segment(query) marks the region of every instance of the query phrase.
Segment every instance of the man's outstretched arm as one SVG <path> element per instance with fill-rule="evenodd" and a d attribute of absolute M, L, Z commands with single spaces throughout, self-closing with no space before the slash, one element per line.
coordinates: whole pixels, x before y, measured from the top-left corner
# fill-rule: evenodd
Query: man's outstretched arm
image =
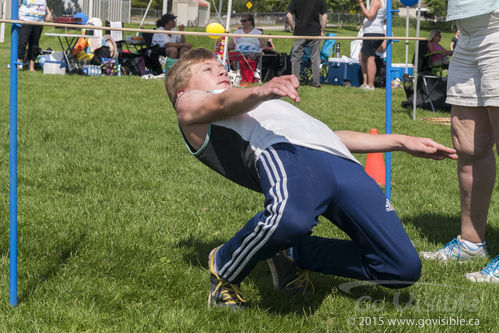
<path fill-rule="evenodd" d="M 295 76 L 291 75 L 276 77 L 264 85 L 252 88 L 230 88 L 219 94 L 212 94 L 202 91 L 186 91 L 184 96 L 178 98 L 176 109 L 180 123 L 187 126 L 199 124 L 203 124 L 233 116 L 247 112 L 266 100 L 281 98 L 286 96 L 299 103 L 300 98 L 297 91 L 299 84 Z"/>
<path fill-rule="evenodd" d="M 438 143 L 431 139 L 427 138 L 414 137 L 400 134 L 378 134 L 374 135 L 366 133 L 351 131 L 335 131 L 335 133 L 350 151 L 356 153 L 384 152 L 395 151 L 404 151 L 414 156 L 439 160 L 446 158 L 457 159 L 457 155 L 455 150 Z"/>

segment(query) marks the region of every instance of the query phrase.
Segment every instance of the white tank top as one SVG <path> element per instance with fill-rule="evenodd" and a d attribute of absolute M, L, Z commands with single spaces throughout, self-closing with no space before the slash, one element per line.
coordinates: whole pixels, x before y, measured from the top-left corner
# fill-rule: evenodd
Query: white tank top
<path fill-rule="evenodd" d="M 386 4 L 384 0 L 380 0 L 381 2 L 381 6 L 378 10 L 376 15 L 372 20 L 368 20 L 367 17 L 364 21 L 364 33 L 372 33 L 385 34 L 384 26 L 384 22 L 386 18 Z"/>
<path fill-rule="evenodd" d="M 43 22 L 45 18 L 47 5 L 46 0 L 23 0 L 20 5 L 19 10 L 19 19 L 21 20 L 35 22 Z"/>

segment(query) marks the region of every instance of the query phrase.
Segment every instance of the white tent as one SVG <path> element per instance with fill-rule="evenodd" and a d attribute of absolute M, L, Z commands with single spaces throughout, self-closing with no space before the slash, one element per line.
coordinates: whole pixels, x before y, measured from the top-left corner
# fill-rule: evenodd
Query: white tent
<path fill-rule="evenodd" d="M 10 18 L 10 13 L 11 9 L 10 5 L 10 1 L 6 0 L 0 0 L 0 17 L 3 19 Z M 0 26 L 0 43 L 4 43 L 5 31 L 5 23 L 1 23 Z"/>
<path fill-rule="evenodd" d="M 210 3 L 205 0 L 172 0 L 172 11 L 177 17 L 177 24 L 182 24 L 186 26 L 206 26 L 208 23 L 210 12 Z"/>

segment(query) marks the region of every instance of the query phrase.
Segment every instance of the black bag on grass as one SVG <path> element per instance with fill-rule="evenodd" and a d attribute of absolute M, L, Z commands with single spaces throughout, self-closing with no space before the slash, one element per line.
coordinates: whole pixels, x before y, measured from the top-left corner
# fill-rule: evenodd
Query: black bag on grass
<path fill-rule="evenodd" d="M 94 51 L 94 56 L 91 61 L 91 64 L 94 65 L 100 65 L 104 62 L 103 59 L 104 58 L 111 59 L 111 54 L 110 47 L 108 46 L 102 46 Z"/>
<path fill-rule="evenodd" d="M 264 51 L 266 55 L 262 56 L 262 75 L 263 81 L 268 81 L 277 76 L 287 75 L 291 74 L 291 65 L 289 57 L 286 53 L 276 53 L 272 51 Z M 272 52 L 275 54 L 266 53 L 268 52 Z"/>
<path fill-rule="evenodd" d="M 126 54 L 124 53 L 119 55 L 119 62 L 121 65 L 122 69 L 126 75 L 136 75 L 141 76 L 146 74 L 146 69 L 145 60 L 143 56 L 139 56 L 132 54 Z"/>

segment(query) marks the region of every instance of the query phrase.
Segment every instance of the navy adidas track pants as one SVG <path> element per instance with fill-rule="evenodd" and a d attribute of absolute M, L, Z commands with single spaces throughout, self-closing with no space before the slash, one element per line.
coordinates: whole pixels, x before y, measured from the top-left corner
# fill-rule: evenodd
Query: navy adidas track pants
<path fill-rule="evenodd" d="M 265 150 L 257 162 L 262 191 L 265 195 L 264 210 L 258 213 L 217 252 L 216 265 L 218 273 L 224 280 L 236 283 L 241 282 L 260 260 L 267 259 L 280 250 L 291 248 L 293 258 L 300 267 L 312 271 L 364 280 L 379 281 L 389 287 L 406 287 L 407 283 L 399 285 L 396 281 L 415 281 L 420 277 L 421 264 L 418 256 L 399 219 L 381 189 L 358 163 L 323 152 L 285 143 L 278 143 Z M 345 232 L 350 239 L 334 239 L 312 236 L 313 227 L 317 225 L 320 214 L 325 217 Z"/>

